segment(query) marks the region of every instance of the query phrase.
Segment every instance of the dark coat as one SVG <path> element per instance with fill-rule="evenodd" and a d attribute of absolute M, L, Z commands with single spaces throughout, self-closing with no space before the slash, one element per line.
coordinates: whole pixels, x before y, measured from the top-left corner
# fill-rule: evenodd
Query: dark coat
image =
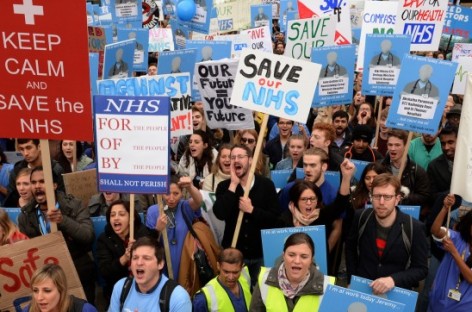
<path fill-rule="evenodd" d="M 432 160 L 428 166 L 427 173 L 429 178 L 430 184 L 430 191 L 433 196 L 433 200 L 437 198 L 437 194 L 443 192 L 450 190 L 451 183 L 452 177 L 452 170 L 450 172 L 447 157 L 443 154 Z"/>

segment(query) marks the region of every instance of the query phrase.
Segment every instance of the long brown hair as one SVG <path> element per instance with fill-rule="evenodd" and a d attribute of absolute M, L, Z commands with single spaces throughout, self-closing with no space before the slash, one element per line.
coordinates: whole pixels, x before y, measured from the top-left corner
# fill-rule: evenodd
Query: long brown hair
<path fill-rule="evenodd" d="M 60 299 L 58 304 L 60 312 L 67 312 L 69 309 L 70 301 L 70 297 L 67 292 L 68 291 L 67 282 L 66 276 L 64 271 L 59 265 L 55 264 L 47 264 L 35 271 L 32 277 L 30 285 L 32 290 L 34 289 L 35 285 L 44 281 L 49 278 L 57 288 L 60 295 Z M 40 312 L 39 304 L 38 304 L 33 295 L 30 307 L 29 312 Z"/>
<path fill-rule="evenodd" d="M 9 238 L 18 230 L 16 226 L 11 220 L 8 215 L 8 213 L 4 210 L 0 208 L 0 227 L 4 234 L 3 233 L 3 237 L 0 238 L 0 246 L 2 246 L 10 243 Z"/>

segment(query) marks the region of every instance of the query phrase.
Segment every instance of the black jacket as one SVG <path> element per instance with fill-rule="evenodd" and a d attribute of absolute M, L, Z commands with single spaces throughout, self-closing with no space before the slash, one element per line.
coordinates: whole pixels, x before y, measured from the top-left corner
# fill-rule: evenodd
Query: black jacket
<path fill-rule="evenodd" d="M 267 142 L 267 143 L 264 149 L 264 154 L 268 155 L 271 166 L 271 169 L 275 169 L 277 163 L 282 160 L 288 151 L 288 145 L 287 143 L 283 149 L 282 146 L 280 139 L 280 136 L 278 136 L 273 139 Z"/>
<path fill-rule="evenodd" d="M 437 194 L 443 192 L 450 190 L 451 183 L 452 177 L 452 169 L 450 172 L 447 157 L 443 154 L 436 158 L 431 161 L 428 166 L 427 173 L 429 178 L 430 184 L 430 191 L 433 196 L 433 201 L 437 198 Z"/>

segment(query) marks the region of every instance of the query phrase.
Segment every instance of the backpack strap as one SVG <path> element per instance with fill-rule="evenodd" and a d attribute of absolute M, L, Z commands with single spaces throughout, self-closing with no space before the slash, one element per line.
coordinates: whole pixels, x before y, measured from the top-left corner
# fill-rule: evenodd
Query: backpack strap
<path fill-rule="evenodd" d="M 131 276 L 127 277 L 123 285 L 123 286 L 120 297 L 120 307 L 119 311 L 122 311 L 124 303 L 130 291 L 131 286 L 133 281 L 133 277 L 129 277 Z"/>
<path fill-rule="evenodd" d="M 408 256 L 408 260 L 405 269 L 409 269 L 411 262 L 411 249 L 413 234 L 413 220 L 411 216 L 407 216 L 409 217 L 409 222 L 402 222 L 401 226 L 402 230 L 402 238 L 406 251 L 407 249 Z"/>
<path fill-rule="evenodd" d="M 177 282 L 171 279 L 168 279 L 162 289 L 160 293 L 159 299 L 159 303 L 160 311 L 164 312 L 168 312 L 170 309 L 170 298 L 174 289 L 179 285 Z"/>
<path fill-rule="evenodd" d="M 357 247 L 357 255 L 359 258 L 360 252 L 360 239 L 362 236 L 367 224 L 371 217 L 373 213 L 374 212 L 372 208 L 368 208 L 370 209 L 364 209 L 361 213 L 359 218 L 358 227 Z"/>

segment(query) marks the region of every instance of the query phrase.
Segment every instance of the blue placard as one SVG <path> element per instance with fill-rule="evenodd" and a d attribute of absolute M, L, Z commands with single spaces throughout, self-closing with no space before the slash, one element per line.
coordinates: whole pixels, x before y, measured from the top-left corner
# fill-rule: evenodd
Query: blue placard
<path fill-rule="evenodd" d="M 272 5 L 270 4 L 263 4 L 259 5 L 251 5 L 251 27 L 254 28 L 258 27 L 269 26 L 269 29 L 272 29 Z"/>
<path fill-rule="evenodd" d="M 398 208 L 404 213 L 411 216 L 416 219 L 419 220 L 421 206 L 400 205 L 399 205 L 398 204 Z"/>
<path fill-rule="evenodd" d="M 280 0 L 279 21 L 280 28 L 282 32 L 285 32 L 287 27 L 288 21 L 295 19 L 295 18 L 298 14 L 298 1 L 294 0 Z"/>
<path fill-rule="evenodd" d="M 457 37 L 461 37 L 465 39 L 469 39 L 472 32 L 472 9 L 467 7 L 461 6 L 455 6 L 452 5 L 448 6 L 445 20 L 443 30 L 443 34 L 452 35 Z"/>
<path fill-rule="evenodd" d="M 319 311 L 328 311 L 367 312 L 365 311 L 374 312 L 401 312 L 405 311 L 405 304 L 389 300 L 384 299 L 380 297 L 341 287 L 329 284 L 326 289 L 320 306 Z"/>
<path fill-rule="evenodd" d="M 118 22 L 125 21 L 135 21 L 137 20 L 142 21 L 142 0 L 110 0 L 110 6 L 112 15 L 114 21 Z"/>
<path fill-rule="evenodd" d="M 96 95 L 98 94 L 97 83 L 98 79 L 99 63 L 99 54 L 97 53 L 89 53 L 89 64 L 90 78 L 92 95 Z"/>
<path fill-rule="evenodd" d="M 360 181 L 362 174 L 365 168 L 370 162 L 363 161 L 359 160 L 351 159 L 349 160 L 355 165 L 356 169 L 354 176 L 354 178 L 358 181 Z"/>
<path fill-rule="evenodd" d="M 274 184 L 277 189 L 281 189 L 285 187 L 290 176 L 293 171 L 292 169 L 288 169 L 284 170 L 272 170 L 271 173 L 271 179 L 274 183 Z"/>
<path fill-rule="evenodd" d="M 355 45 L 343 45 L 341 46 L 333 46 L 314 48 L 311 53 L 311 61 L 322 65 L 322 67 L 312 106 L 317 107 L 346 104 L 352 102 L 355 56 Z"/>
<path fill-rule="evenodd" d="M 417 292 L 397 287 L 394 288 L 382 296 L 382 298 L 401 303 L 405 305 L 404 312 L 413 312 L 415 311 L 418 294 Z M 374 295 L 371 287 L 369 286 L 372 281 L 368 279 L 356 276 L 352 276 L 351 280 L 350 289 L 362 292 L 370 295 Z"/>
<path fill-rule="evenodd" d="M 181 49 L 185 49 L 187 40 L 189 40 L 191 32 L 191 31 L 187 25 L 184 25 L 173 19 L 171 19 L 170 22 L 174 44 L 175 51 L 176 50 Z"/>
<path fill-rule="evenodd" d="M 169 51 L 164 51 L 159 53 L 158 66 L 158 74 L 171 74 L 182 73 L 186 72 L 190 74 L 190 77 L 193 77 L 194 73 L 197 50 L 195 49 L 181 49 L 183 50 Z M 192 87 L 192 98 L 199 97 L 198 92 L 199 91 Z"/>
<path fill-rule="evenodd" d="M 18 225 L 18 216 L 19 216 L 21 212 L 21 208 L 11 208 L 1 207 L 0 209 L 3 209 L 8 215 L 11 221 Z"/>
<path fill-rule="evenodd" d="M 169 186 L 170 158 L 169 148 L 170 136 L 170 98 L 166 96 L 140 97 L 116 96 L 100 96 L 94 96 L 95 143 L 97 141 L 97 153 L 96 157 L 98 166 L 97 183 L 99 190 L 105 192 L 159 194 L 167 194 Z"/>
<path fill-rule="evenodd" d="M 212 15 L 213 4 L 213 0 L 193 0 L 196 7 L 196 11 L 194 17 L 189 21 L 184 21 L 180 19 L 178 14 L 175 15 L 175 17 L 180 24 L 185 25 L 192 31 L 198 32 L 200 33 L 209 34 L 210 28 L 210 22 Z M 177 2 L 185 1 L 189 1 L 187 0 L 180 0 Z"/>
<path fill-rule="evenodd" d="M 264 260 L 264 266 L 268 267 L 272 267 L 277 259 L 282 255 L 284 242 L 291 234 L 303 232 L 309 235 L 313 239 L 315 246 L 315 262 L 320 271 L 327 276 L 327 255 L 325 226 L 323 225 L 317 226 L 296 227 L 262 230 L 261 231 Z"/>
<path fill-rule="evenodd" d="M 124 28 L 118 27 L 118 41 L 121 41 L 129 39 L 135 39 L 134 57 L 133 66 L 134 71 L 139 71 L 146 72 L 148 65 L 148 52 L 149 34 L 149 30 L 145 28 Z"/>
<path fill-rule="evenodd" d="M 409 55 L 405 55 L 403 59 L 400 74 L 386 123 L 387 127 L 389 127 L 422 133 L 432 134 L 436 134 L 452 84 L 458 63 L 431 58 Z"/>
<path fill-rule="evenodd" d="M 364 74 L 362 82 L 362 94 L 370 95 L 393 96 L 399 76 L 401 66 L 401 62 L 404 55 L 409 53 L 411 42 L 410 36 L 406 35 L 366 34 L 366 36 L 364 67 Z"/>
<path fill-rule="evenodd" d="M 120 78 L 131 77 L 133 72 L 133 65 L 134 55 L 135 39 L 133 39 L 105 45 L 105 50 L 103 74 L 104 79 L 113 79 Z"/>

